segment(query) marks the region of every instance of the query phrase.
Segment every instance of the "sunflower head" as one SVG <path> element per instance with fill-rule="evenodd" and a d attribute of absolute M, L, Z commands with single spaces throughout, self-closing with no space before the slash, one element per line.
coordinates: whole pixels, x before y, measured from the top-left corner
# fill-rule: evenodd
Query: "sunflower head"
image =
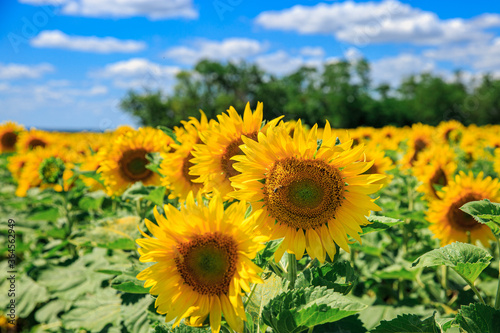
<path fill-rule="evenodd" d="M 191 191 L 179 212 L 174 206 L 165 206 L 165 217 L 155 212 L 156 225 L 146 219 L 146 224 L 153 237 L 143 233 L 144 238 L 137 240 L 141 261 L 156 263 L 140 273 L 136 278 L 146 281 L 144 287 L 152 287 L 150 293 L 158 296 L 156 301 L 157 311 L 166 315 L 166 322 L 176 319 L 174 327 L 184 318 L 190 324 L 198 326 L 210 315 L 210 325 L 214 332 L 219 332 L 222 313 L 231 327 L 238 332 L 243 332 L 243 322 L 246 318 L 241 297 L 242 290 L 249 292 L 249 283 L 262 283 L 258 275 L 262 270 L 250 261 L 263 246 L 262 242 L 268 239 L 254 232 L 256 223 L 262 216 L 262 211 L 257 211 L 251 217 L 245 218 L 247 206 L 245 202 L 234 203 L 225 210 L 220 196 L 217 192 L 205 206 L 200 193 L 195 199 Z"/>
<path fill-rule="evenodd" d="M 18 152 L 23 153 L 32 150 L 40 148 L 47 148 L 55 141 L 52 133 L 34 129 L 30 129 L 29 131 L 22 132 L 19 136 L 18 140 L 16 144 Z"/>
<path fill-rule="evenodd" d="M 96 162 L 99 164 L 98 173 L 100 173 L 109 195 L 120 195 L 130 185 L 140 181 L 146 185 L 160 185 L 160 177 L 155 173 L 146 167 L 149 162 L 146 155 L 155 152 L 164 152 L 172 142 L 171 138 L 159 130 L 148 128 L 141 128 L 136 131 L 127 131 L 109 144 L 99 150 Z"/>
<path fill-rule="evenodd" d="M 243 137 L 244 144 L 241 148 L 245 154 L 232 158 L 239 162 L 233 166 L 242 173 L 230 179 L 237 190 L 228 195 L 237 199 L 250 201 L 254 207 L 263 209 L 266 217 L 260 227 L 263 233 L 270 233 L 272 239 L 285 238 L 275 254 L 275 259 L 279 260 L 285 251 L 293 253 L 300 259 L 306 251 L 311 257 L 323 262 L 327 253 L 332 258 L 336 251 L 335 244 L 349 252 L 347 233 L 359 240 L 360 225 L 369 223 L 365 217 L 371 210 L 381 210 L 367 194 L 373 193 L 381 188 L 385 176 L 378 174 L 363 174 L 373 165 L 373 161 L 367 162 L 363 154 L 365 147 L 361 144 L 352 149 L 353 140 L 337 143 L 338 135 L 333 134 L 328 122 L 320 137 L 317 133 L 316 125 L 310 131 L 306 131 L 299 120 L 291 137 L 287 129 L 283 124 L 270 126 L 265 133 L 259 133 L 257 142 Z"/>
<path fill-rule="evenodd" d="M 65 165 L 63 160 L 58 157 L 50 157 L 43 160 L 39 167 L 39 175 L 42 182 L 49 184 L 57 184 L 62 177 L 65 169 Z"/>
<path fill-rule="evenodd" d="M 460 210 L 460 207 L 469 202 L 485 199 L 498 202 L 500 199 L 500 185 L 498 179 L 484 178 L 482 172 L 475 178 L 472 173 L 467 174 L 460 172 L 454 180 L 450 180 L 449 184 L 443 188 L 443 192 L 441 196 L 441 200 L 435 200 L 431 201 L 427 215 L 427 219 L 431 224 L 430 229 L 440 241 L 442 247 L 456 241 L 474 243 L 479 240 L 485 246 L 489 246 L 489 240 L 494 240 L 494 237 L 489 227 L 474 220 L 474 218 Z"/>
<path fill-rule="evenodd" d="M 25 129 L 21 126 L 20 126 L 13 122 L 7 122 L 0 125 L 0 153 L 9 152 L 14 152 L 16 149 L 16 144 L 18 140 L 19 134 Z"/>

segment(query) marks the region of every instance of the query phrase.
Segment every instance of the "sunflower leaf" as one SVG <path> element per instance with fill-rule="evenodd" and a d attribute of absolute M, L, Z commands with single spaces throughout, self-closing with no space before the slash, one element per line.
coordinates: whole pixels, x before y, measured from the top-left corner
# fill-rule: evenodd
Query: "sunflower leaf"
<path fill-rule="evenodd" d="M 150 288 L 144 288 L 143 286 L 144 282 L 138 280 L 135 276 L 131 276 L 123 274 L 114 278 L 111 282 L 111 287 L 117 290 L 128 293 L 139 294 L 145 294 L 149 293 Z"/>
<path fill-rule="evenodd" d="M 403 332 L 408 333 L 441 333 L 441 330 L 437 324 L 435 320 L 435 315 L 423 320 L 417 315 L 411 314 L 403 314 L 390 321 L 381 321 L 380 325 L 370 332 L 377 333 L 399 333 Z"/>
<path fill-rule="evenodd" d="M 358 278 L 354 270 L 349 261 L 343 260 L 338 260 L 333 263 L 327 263 L 319 267 L 314 266 L 301 272 L 296 283 L 299 286 L 325 286 L 345 295 L 351 291 L 355 284 Z"/>
<path fill-rule="evenodd" d="M 157 125 L 157 129 L 161 130 L 162 131 L 167 135 L 174 140 L 175 143 L 180 145 L 180 143 L 177 139 L 177 137 L 174 131 L 171 129 L 165 126 L 160 126 L 162 125 L 158 126 Z"/>
<path fill-rule="evenodd" d="M 496 236 L 500 236 L 500 203 L 491 203 L 488 199 L 484 199 L 484 200 L 468 202 L 459 208 L 466 213 L 474 217 L 477 222 L 488 225 Z"/>
<path fill-rule="evenodd" d="M 500 310 L 496 310 L 490 306 L 478 303 L 474 303 L 467 306 L 462 306 L 454 321 L 459 324 L 461 330 L 470 333 L 481 333 L 485 332 L 494 333 L 500 333 Z"/>
<path fill-rule="evenodd" d="M 489 264 L 492 258 L 492 257 L 487 251 L 473 245 L 459 242 L 456 242 L 441 248 L 433 250 L 419 257 L 412 263 L 412 267 L 428 267 L 442 265 L 447 266 L 451 268 L 466 280 L 468 284 L 473 284 L 475 280 L 479 275 Z"/>
<path fill-rule="evenodd" d="M 282 293 L 270 301 L 264 308 L 263 314 L 263 319 L 266 324 L 272 327 L 273 331 L 282 333 L 289 332 L 297 333 L 312 327 L 337 321 L 354 314 L 366 308 L 367 306 L 348 296 L 345 296 L 323 286 L 321 287 L 315 287 L 301 288 Z"/>
<path fill-rule="evenodd" d="M 387 217 L 383 216 L 377 216 L 373 215 L 368 217 L 367 216 L 367 220 L 372 223 L 362 226 L 361 225 L 362 230 L 362 234 L 367 234 L 373 232 L 383 231 L 393 226 L 398 225 L 404 222 L 404 221 L 397 219 Z"/>

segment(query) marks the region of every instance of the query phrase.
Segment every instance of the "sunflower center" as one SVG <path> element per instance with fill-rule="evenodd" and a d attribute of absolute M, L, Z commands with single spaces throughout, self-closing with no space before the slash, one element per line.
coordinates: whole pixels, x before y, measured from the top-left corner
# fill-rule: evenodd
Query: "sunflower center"
<path fill-rule="evenodd" d="M 148 178 L 152 175 L 152 171 L 146 168 L 146 166 L 149 162 L 146 157 L 147 151 L 144 149 L 134 149 L 136 150 L 131 150 L 124 153 L 119 161 L 119 165 L 123 176 L 131 181 L 135 181 L 144 180 Z"/>
<path fill-rule="evenodd" d="M 227 146 L 223 155 L 221 158 L 221 165 L 224 172 L 227 178 L 229 178 L 237 175 L 241 173 L 234 169 L 233 165 L 236 161 L 230 159 L 236 155 L 242 155 L 243 151 L 238 147 L 243 144 L 243 140 L 240 138 L 233 141 Z M 257 140 L 258 132 L 254 132 L 249 134 L 245 134 L 245 136 L 255 141 Z"/>
<path fill-rule="evenodd" d="M 470 231 L 482 226 L 481 224 L 474 220 L 472 216 L 458 209 L 466 203 L 483 199 L 483 197 L 476 193 L 468 193 L 451 205 L 447 214 L 447 218 L 454 227 L 463 231 Z"/>
<path fill-rule="evenodd" d="M 190 152 L 186 158 L 184 159 L 182 167 L 182 173 L 185 179 L 192 183 L 193 183 L 197 176 L 191 175 L 189 173 L 191 167 L 195 165 L 189 161 L 194 158 L 194 157 L 191 152 Z"/>
<path fill-rule="evenodd" d="M 209 233 L 195 236 L 190 242 L 177 245 L 178 255 L 175 259 L 177 268 L 185 283 L 192 287 L 197 292 L 204 295 L 217 295 L 228 292 L 230 283 L 235 273 L 238 254 L 238 249 L 236 243 L 231 237 L 217 233 Z"/>
<path fill-rule="evenodd" d="M 46 145 L 46 142 L 42 140 L 36 138 L 31 140 L 30 140 L 28 144 L 29 149 L 31 149 L 31 150 L 37 147 L 42 147 L 43 149 Z"/>
<path fill-rule="evenodd" d="M 335 217 L 336 211 L 343 201 L 345 184 L 339 171 L 322 160 L 303 160 L 295 158 L 288 158 L 277 161 L 267 175 L 264 188 L 264 201 L 271 216 L 279 222 L 284 223 L 291 227 L 306 229 L 318 227 Z"/>
<path fill-rule="evenodd" d="M 3 147 L 9 149 L 15 148 L 14 147 L 17 141 L 17 134 L 13 132 L 7 132 L 2 136 L 1 141 L 2 148 Z"/>
<path fill-rule="evenodd" d="M 414 153 L 410 161 L 410 162 L 412 166 L 414 161 L 415 162 L 418 158 L 419 153 L 427 147 L 427 145 L 425 141 L 421 139 L 417 139 L 414 143 Z"/>
<path fill-rule="evenodd" d="M 434 174 L 431 178 L 430 181 L 431 187 L 434 194 L 435 195 L 437 196 L 437 193 L 435 187 L 434 189 L 434 185 L 446 186 L 447 184 L 447 179 L 446 175 L 442 169 L 440 167 Z"/>

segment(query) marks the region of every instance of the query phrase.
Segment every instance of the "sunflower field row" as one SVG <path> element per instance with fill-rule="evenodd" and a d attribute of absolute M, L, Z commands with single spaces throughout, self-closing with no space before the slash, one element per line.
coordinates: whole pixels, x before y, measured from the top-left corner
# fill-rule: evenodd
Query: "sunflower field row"
<path fill-rule="evenodd" d="M 105 133 L 46 132 L 10 122 L 0 124 L 0 209 L 2 220 L 0 231 L 0 332 L 251 332 L 500 332 L 500 126 L 465 126 L 455 121 L 442 122 L 438 127 L 419 124 L 403 128 L 394 127 L 342 129 L 304 125 L 301 121 L 288 121 L 282 117 L 264 120 L 262 102 L 253 111 L 248 103 L 241 114 L 231 107 L 213 119 L 189 118 L 178 127 L 138 128 L 123 126 Z"/>

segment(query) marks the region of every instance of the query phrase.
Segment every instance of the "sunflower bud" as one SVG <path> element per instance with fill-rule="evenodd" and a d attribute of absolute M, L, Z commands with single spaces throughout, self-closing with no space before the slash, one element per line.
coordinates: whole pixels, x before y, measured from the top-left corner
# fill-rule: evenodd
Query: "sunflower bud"
<path fill-rule="evenodd" d="M 56 184 L 62 178 L 65 168 L 65 164 L 60 158 L 56 157 L 49 157 L 42 161 L 39 168 L 39 174 L 41 179 L 43 183 L 52 184 Z"/>

